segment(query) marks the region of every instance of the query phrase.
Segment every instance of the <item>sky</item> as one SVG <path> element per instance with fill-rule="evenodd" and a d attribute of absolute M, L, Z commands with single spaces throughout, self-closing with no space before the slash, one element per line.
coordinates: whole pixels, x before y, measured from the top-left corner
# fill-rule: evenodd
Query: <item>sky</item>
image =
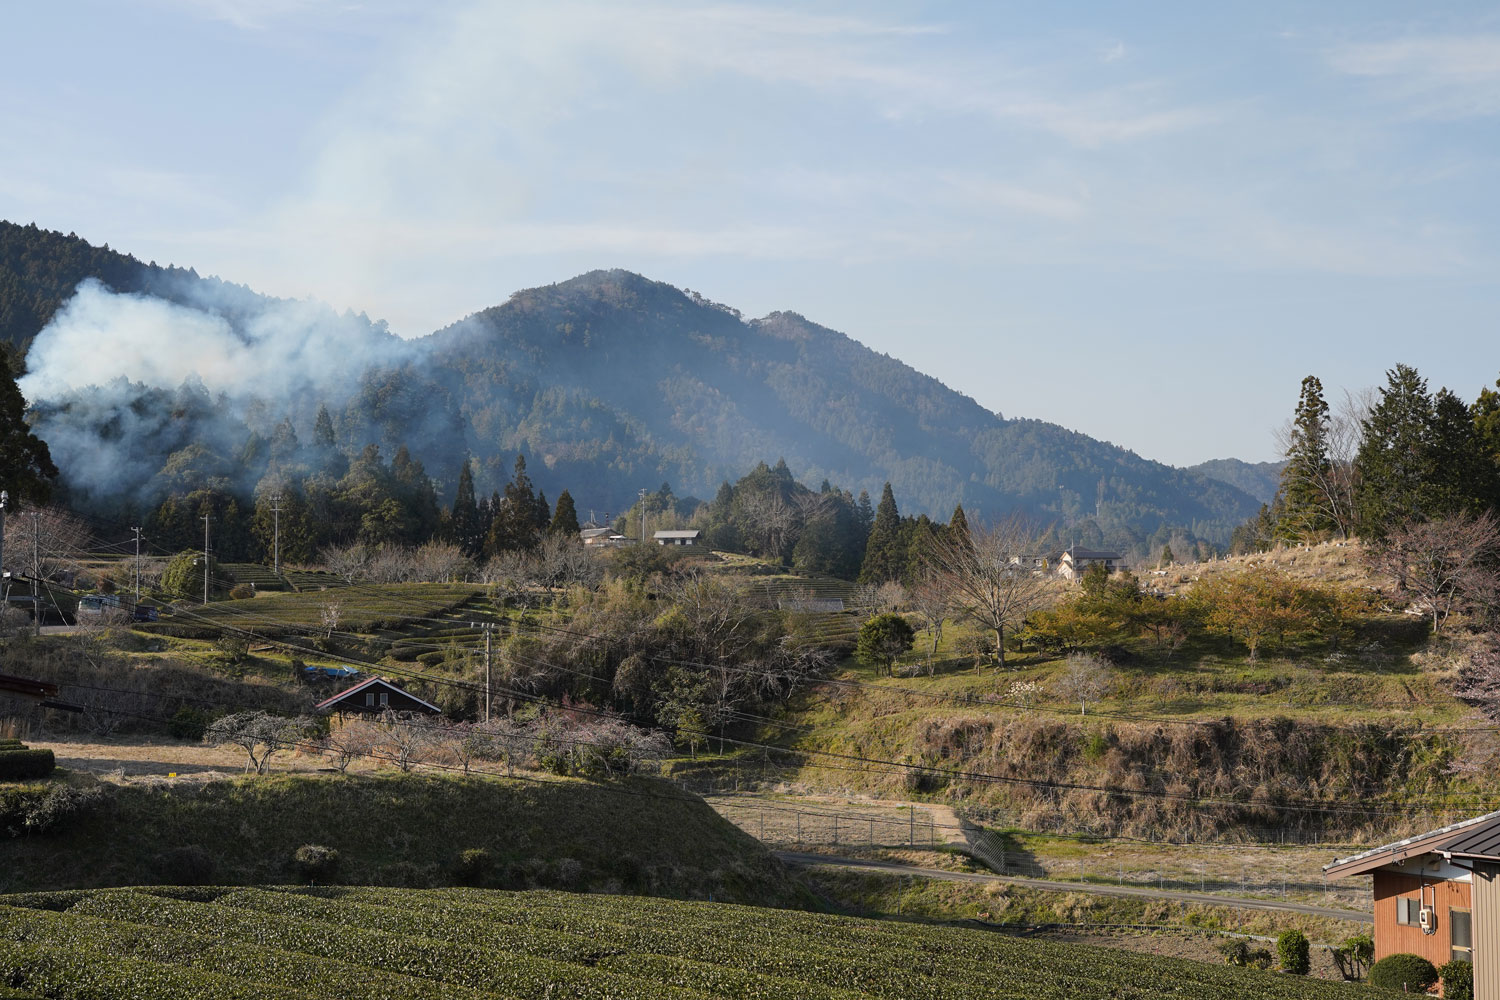
<path fill-rule="evenodd" d="M 598 268 L 625 267 L 756 315 L 791 309 L 938 378 L 1005 416 L 1047 419 L 1174 465 L 1227 456 L 1270 461 L 1305 374 L 1319 375 L 1331 399 L 1381 382 L 1401 362 L 1469 400 L 1500 375 L 1500 192 L 1500 9 L 1491 4 L 1307 3 L 712 3 L 237 0 L 64 0 L 7 6 L 0 92 L 0 218 L 63 231 L 151 260 L 385 319 L 401 336 L 420 336 L 525 289 Z"/>

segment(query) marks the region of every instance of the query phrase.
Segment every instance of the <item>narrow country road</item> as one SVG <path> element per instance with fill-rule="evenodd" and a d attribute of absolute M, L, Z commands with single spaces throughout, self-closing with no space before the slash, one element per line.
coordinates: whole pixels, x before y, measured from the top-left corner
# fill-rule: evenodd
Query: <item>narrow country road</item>
<path fill-rule="evenodd" d="M 777 851 L 775 856 L 789 864 L 801 866 L 818 865 L 853 869 L 877 870 L 885 873 L 961 882 L 997 883 L 1044 890 L 1079 892 L 1110 896 L 1137 897 L 1296 913 L 1363 923 L 1373 923 L 1373 916 L 1367 912 L 1322 907 L 1306 904 L 1204 893 L 1152 889 L 1143 887 L 1060 881 L 979 873 L 954 872 L 892 862 L 810 853 Z"/>

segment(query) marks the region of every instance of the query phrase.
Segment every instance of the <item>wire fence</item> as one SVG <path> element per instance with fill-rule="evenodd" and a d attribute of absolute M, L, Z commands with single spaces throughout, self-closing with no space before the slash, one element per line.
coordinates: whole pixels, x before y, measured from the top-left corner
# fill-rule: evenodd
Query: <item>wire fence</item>
<path fill-rule="evenodd" d="M 933 848 L 947 842 L 946 835 L 930 812 L 917 808 L 897 808 L 880 810 L 840 809 L 777 803 L 735 802 L 725 799 L 715 799 L 711 803 L 720 814 L 746 832 L 767 844 L 782 846 L 905 847 Z"/>

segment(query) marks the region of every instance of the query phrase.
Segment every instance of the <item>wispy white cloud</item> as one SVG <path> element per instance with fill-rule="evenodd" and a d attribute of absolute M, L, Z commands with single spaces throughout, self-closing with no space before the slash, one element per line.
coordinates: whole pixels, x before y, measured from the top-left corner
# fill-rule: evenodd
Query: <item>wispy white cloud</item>
<path fill-rule="evenodd" d="M 1500 114 L 1500 35 L 1416 37 L 1338 46 L 1328 52 L 1328 63 L 1341 73 L 1378 80 L 1388 95 L 1407 104 L 1414 113 L 1431 117 L 1454 118 Z"/>

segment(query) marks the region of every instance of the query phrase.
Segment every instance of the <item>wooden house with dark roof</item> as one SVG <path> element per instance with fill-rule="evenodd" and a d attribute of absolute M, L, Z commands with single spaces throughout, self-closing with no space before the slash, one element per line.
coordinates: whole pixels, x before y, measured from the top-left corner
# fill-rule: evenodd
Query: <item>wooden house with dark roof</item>
<path fill-rule="evenodd" d="M 356 714 L 377 714 L 387 711 L 442 715 L 441 709 L 382 678 L 375 677 L 356 684 L 317 704 L 314 710 L 321 713 Z"/>
<path fill-rule="evenodd" d="M 1401 952 L 1423 955 L 1438 967 L 1455 958 L 1474 963 L 1475 1000 L 1500 1000 L 1500 815 L 1497 811 L 1335 861 L 1323 869 L 1329 879 L 1369 874 L 1373 876 L 1375 960 Z"/>

